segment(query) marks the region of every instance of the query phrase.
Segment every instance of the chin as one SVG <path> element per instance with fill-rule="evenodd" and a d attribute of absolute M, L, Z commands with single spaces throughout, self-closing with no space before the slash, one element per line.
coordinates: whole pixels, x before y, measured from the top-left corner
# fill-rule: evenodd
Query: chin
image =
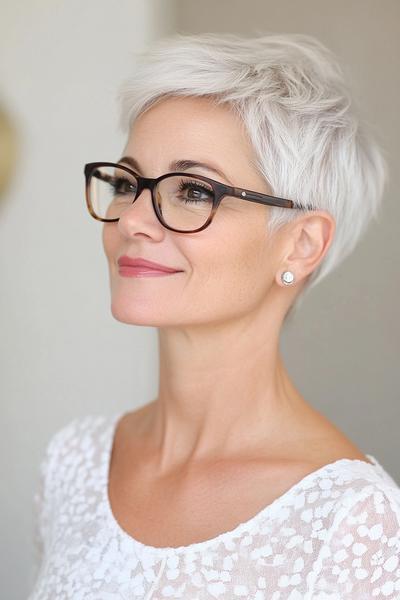
<path fill-rule="evenodd" d="M 157 307 L 152 308 L 149 302 L 145 305 L 136 304 L 135 306 L 129 305 L 125 302 L 114 300 L 111 303 L 111 313 L 114 318 L 119 321 L 126 324 L 156 327 L 171 324 L 168 320 L 163 319 L 162 316 L 157 314 Z"/>

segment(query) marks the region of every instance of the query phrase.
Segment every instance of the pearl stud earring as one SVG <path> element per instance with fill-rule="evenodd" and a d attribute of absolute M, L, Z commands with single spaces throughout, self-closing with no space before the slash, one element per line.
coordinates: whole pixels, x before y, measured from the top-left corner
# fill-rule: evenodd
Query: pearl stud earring
<path fill-rule="evenodd" d="M 284 285 L 291 285 L 294 281 L 294 274 L 290 271 L 286 271 L 281 274 L 281 280 Z"/>

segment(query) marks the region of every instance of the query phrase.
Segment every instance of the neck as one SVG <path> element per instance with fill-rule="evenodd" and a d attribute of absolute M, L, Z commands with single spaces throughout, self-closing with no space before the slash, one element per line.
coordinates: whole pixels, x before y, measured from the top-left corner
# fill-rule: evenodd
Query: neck
<path fill-rule="evenodd" d="M 148 423 L 148 439 L 159 455 L 161 463 L 165 466 L 199 458 L 234 454 L 239 449 L 249 451 L 268 445 L 282 444 L 291 437 L 308 406 L 292 383 L 283 363 L 279 350 L 279 327 L 260 328 L 253 323 L 237 323 L 237 324 L 214 326 L 207 331 L 199 328 L 185 329 L 159 328 L 160 365 L 158 398 L 151 404 Z"/>

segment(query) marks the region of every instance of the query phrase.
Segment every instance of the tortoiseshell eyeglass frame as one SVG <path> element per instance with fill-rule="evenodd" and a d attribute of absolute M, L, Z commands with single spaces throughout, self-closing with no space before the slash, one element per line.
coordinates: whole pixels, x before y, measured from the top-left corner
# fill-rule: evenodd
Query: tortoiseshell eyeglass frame
<path fill-rule="evenodd" d="M 103 167 L 113 167 L 125 171 L 137 180 L 137 187 L 136 194 L 132 201 L 132 205 L 144 189 L 150 189 L 151 193 L 153 209 L 160 223 L 169 230 L 181 233 L 193 233 L 201 231 L 210 225 L 221 201 L 224 196 L 232 196 L 240 199 L 272 206 L 293 209 L 314 210 L 315 207 L 303 206 L 291 200 L 265 194 L 238 187 L 229 186 L 205 176 L 186 172 L 172 172 L 164 174 L 156 178 L 148 178 L 138 175 L 134 170 L 120 163 L 106 162 L 94 162 L 85 164 L 84 171 L 86 182 L 86 201 L 88 210 L 91 216 L 97 220 L 104 222 L 117 222 L 120 218 L 108 219 L 99 217 L 95 212 L 91 203 L 90 194 L 90 180 L 96 168 Z M 212 187 L 214 193 L 213 204 L 210 215 L 207 220 L 201 227 L 194 230 L 180 230 L 170 227 L 163 219 L 161 210 L 156 198 L 155 190 L 158 183 L 164 179 L 171 176 L 179 176 L 190 177 L 205 181 Z"/>

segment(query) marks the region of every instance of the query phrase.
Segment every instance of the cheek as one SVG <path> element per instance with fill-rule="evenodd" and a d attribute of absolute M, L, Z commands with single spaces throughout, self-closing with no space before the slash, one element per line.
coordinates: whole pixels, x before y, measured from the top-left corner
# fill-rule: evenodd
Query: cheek
<path fill-rule="evenodd" d="M 112 261 L 116 259 L 116 255 L 118 243 L 118 234 L 116 224 L 112 223 L 106 223 L 103 225 L 102 236 L 102 241 L 105 254 L 108 259 Z"/>
<path fill-rule="evenodd" d="M 229 237 L 218 236 L 218 243 L 204 243 L 204 252 L 196 252 L 201 258 L 200 263 L 193 265 L 196 283 L 201 286 L 196 295 L 196 306 L 204 311 L 205 307 L 221 316 L 249 312 L 255 306 L 265 299 L 273 277 L 273 270 L 265 235 L 263 231 L 246 228 L 246 231 L 253 231 L 251 237 L 244 235 L 243 227 L 239 227 L 232 232 L 231 226 Z"/>
<path fill-rule="evenodd" d="M 269 281 L 269 271 L 268 256 L 259 239 L 253 238 L 254 239 L 238 240 L 230 246 L 231 252 L 226 257 L 224 268 L 229 277 L 226 283 L 227 292 L 232 299 L 239 305 L 249 309 L 251 305 L 259 302 L 260 298 L 264 297 Z"/>
<path fill-rule="evenodd" d="M 267 274 L 270 265 L 267 234 L 260 220 L 260 216 L 257 213 L 250 218 L 248 215 L 242 215 L 241 219 L 235 219 L 233 228 L 232 221 L 228 230 L 229 234 L 220 246 L 220 260 L 218 261 L 226 273 L 230 273 L 232 281 L 239 284 L 242 280 L 244 286 L 254 285 L 259 280 L 262 274 Z"/>

